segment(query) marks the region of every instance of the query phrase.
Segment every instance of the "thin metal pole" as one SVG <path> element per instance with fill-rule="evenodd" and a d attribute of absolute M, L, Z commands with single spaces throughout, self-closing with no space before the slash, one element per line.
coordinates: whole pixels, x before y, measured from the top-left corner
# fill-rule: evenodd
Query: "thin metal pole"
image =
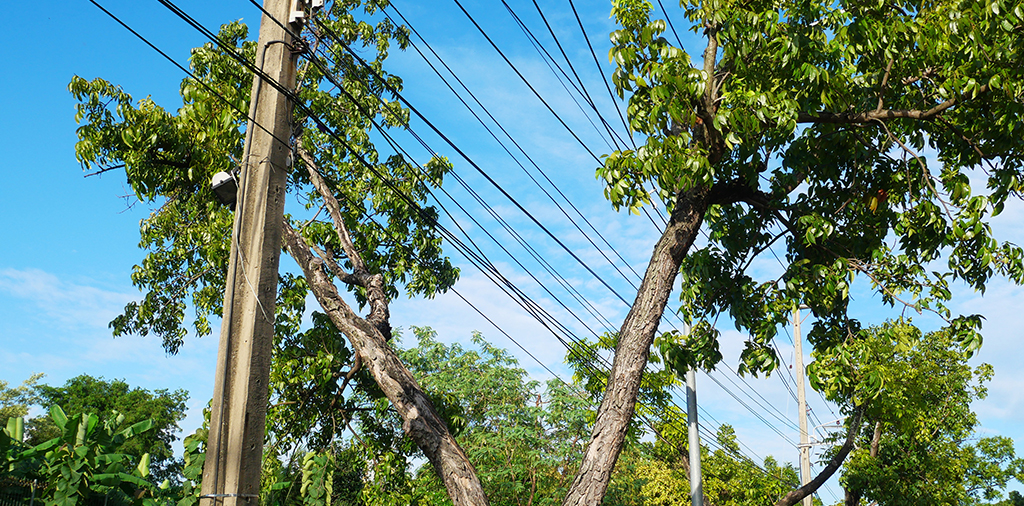
<path fill-rule="evenodd" d="M 695 368 L 689 368 L 686 374 L 687 412 L 690 473 L 690 488 L 691 506 L 697 506 L 703 505 L 703 499 L 701 469 L 700 443 L 697 406 Z M 685 333 L 689 334 L 689 326 L 684 326 Z"/>

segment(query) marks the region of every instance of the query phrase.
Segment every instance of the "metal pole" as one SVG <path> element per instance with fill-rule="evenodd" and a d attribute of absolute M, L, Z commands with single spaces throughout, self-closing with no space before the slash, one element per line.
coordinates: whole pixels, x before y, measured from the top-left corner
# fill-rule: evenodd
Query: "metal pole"
<path fill-rule="evenodd" d="M 223 309 L 223 317 L 207 449 L 200 500 L 200 506 L 256 506 L 259 495 L 265 420 L 269 391 L 268 382 L 273 340 L 275 306 L 282 231 L 286 176 L 289 154 L 293 103 L 272 85 L 262 86 L 263 78 L 258 74 L 254 77 L 240 185 L 238 192 Z M 294 0 L 263 0 L 265 13 L 261 22 L 258 43 L 265 76 L 289 89 L 294 89 L 297 55 L 291 51 L 292 35 L 301 29 L 301 24 L 293 24 L 289 31 L 280 25 L 290 19 Z"/>
<path fill-rule="evenodd" d="M 807 408 L 805 396 L 803 359 L 801 337 L 801 317 L 800 310 L 807 307 L 801 304 L 794 312 L 794 366 L 796 373 L 800 438 L 799 450 L 800 454 L 800 462 L 801 484 L 806 485 L 810 480 L 810 447 L 807 423 Z M 812 495 L 808 494 L 803 500 L 803 506 L 812 506 Z"/>
<path fill-rule="evenodd" d="M 689 445 L 691 504 L 695 506 L 699 506 L 703 504 L 699 431 L 697 412 L 695 370 L 692 368 L 687 371 L 686 377 L 688 423 L 688 437 Z"/>
<path fill-rule="evenodd" d="M 700 444 L 697 406 L 695 368 L 689 368 L 686 374 L 687 412 L 690 473 L 690 494 L 692 506 L 703 506 L 703 499 L 701 469 Z M 689 334 L 689 326 L 684 326 L 685 333 Z"/>

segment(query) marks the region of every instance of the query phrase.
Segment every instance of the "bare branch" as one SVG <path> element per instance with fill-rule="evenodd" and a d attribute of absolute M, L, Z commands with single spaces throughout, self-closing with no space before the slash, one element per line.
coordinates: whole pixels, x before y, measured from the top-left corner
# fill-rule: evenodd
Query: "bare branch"
<path fill-rule="evenodd" d="M 933 120 L 945 111 L 956 105 L 971 100 L 966 95 L 958 98 L 951 98 L 927 110 L 888 109 L 863 112 L 835 113 L 826 112 L 810 113 L 798 113 L 797 123 L 805 123 L 862 124 L 877 121 L 883 121 L 897 119 Z M 986 83 L 978 89 L 977 96 L 989 92 L 989 87 Z"/>
<path fill-rule="evenodd" d="M 367 272 L 365 264 L 361 256 L 356 249 L 341 214 L 339 203 L 331 192 L 322 176 L 320 175 L 317 164 L 309 152 L 303 146 L 300 138 L 296 144 L 296 151 L 305 163 L 313 185 L 323 198 L 334 223 L 342 247 L 353 266 L 353 271 L 357 276 Z"/>
<path fill-rule="evenodd" d="M 120 164 L 116 165 L 102 168 L 94 172 L 90 173 L 84 175 L 84 177 L 89 177 L 99 175 L 106 172 L 122 168 L 126 166 L 125 164 Z"/>

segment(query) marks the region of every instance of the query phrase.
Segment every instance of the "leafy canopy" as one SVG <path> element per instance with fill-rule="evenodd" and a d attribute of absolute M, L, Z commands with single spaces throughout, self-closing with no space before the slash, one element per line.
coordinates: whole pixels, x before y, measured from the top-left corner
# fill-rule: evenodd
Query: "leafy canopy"
<path fill-rule="evenodd" d="M 81 375 L 70 379 L 61 387 L 40 385 L 37 389 L 41 405 L 47 408 L 57 406 L 67 413 L 91 413 L 100 417 L 116 431 L 147 421 L 152 429 L 137 435 L 118 447 L 118 451 L 137 459 L 147 454 L 152 466 L 153 480 L 158 483 L 166 479 L 177 480 L 179 465 L 174 456 L 173 444 L 177 441 L 180 430 L 178 423 L 184 420 L 188 393 L 181 389 L 173 391 L 162 389 L 152 391 L 138 387 L 132 387 L 122 380 L 106 380 L 85 375 Z M 28 420 L 29 444 L 38 444 L 59 436 L 61 430 L 57 421 L 51 416 L 42 416 Z"/>
<path fill-rule="evenodd" d="M 138 199 L 155 209 L 140 225 L 140 246 L 148 253 L 132 273 L 132 282 L 146 294 L 141 301 L 133 302 L 110 324 L 116 336 L 156 334 L 170 353 L 177 352 L 187 334 L 186 307 L 195 309 L 190 324 L 197 337 L 211 333 L 209 316 L 220 316 L 230 244 L 232 213 L 216 201 L 208 183 L 216 172 L 236 169 L 241 162 L 252 75 L 234 56 L 254 62 L 256 48 L 244 23 L 223 24 L 217 38 L 224 46 L 209 43 L 193 50 L 190 65 L 193 75 L 181 81 L 182 106 L 172 113 L 147 98 L 137 101 L 123 89 L 102 79 L 73 78 L 68 88 L 78 102 L 76 119 L 80 124 L 75 152 L 84 169 L 94 173 L 122 168 Z M 409 115 L 370 72 L 345 49 L 349 47 L 370 51 L 362 56 L 391 87 L 401 91 L 401 80 L 384 72 L 382 64 L 393 41 L 404 48 L 408 31 L 383 19 L 374 26 L 352 15 L 360 8 L 369 17 L 388 2 L 383 0 L 337 2 L 318 16 L 315 46 L 300 70 L 297 96 L 319 120 L 303 116 L 306 109 L 296 108 L 293 140 L 295 167 L 290 171 L 287 190 L 300 204 L 288 218 L 308 243 L 350 268 L 320 194 L 313 186 L 306 168 L 312 163 L 342 207 L 343 221 L 370 272 L 382 274 L 386 294 L 393 299 L 401 291 L 428 296 L 451 287 L 459 273 L 442 254 L 434 227 L 438 213 L 425 203 L 431 188 L 438 186 L 451 165 L 440 156 L 419 167 L 397 154 L 382 159 L 368 135 L 376 122 L 384 127 L 403 127 Z M 307 287 L 301 277 L 282 275 L 278 308 L 278 335 L 298 333 Z M 351 284 L 346 286 L 364 304 L 364 288 Z"/>
<path fill-rule="evenodd" d="M 1024 145 L 1019 118 L 1024 114 L 1024 68 L 1020 64 L 1024 42 L 1024 8 L 1014 0 L 774 1 L 682 0 L 689 29 L 707 40 L 702 59 L 669 42 L 665 21 L 651 18 L 652 4 L 646 0 L 613 0 L 612 15 L 622 27 L 612 33 L 610 57 L 618 66 L 612 78 L 620 96 L 627 99 L 631 128 L 645 137 L 642 147 L 610 153 L 597 173 L 607 184 L 605 194 L 614 206 L 634 209 L 658 198 L 671 208 L 682 199 L 702 206 L 708 241 L 688 253 L 681 267 L 683 312 L 696 321 L 711 321 L 726 313 L 751 337 L 743 354 L 745 371 L 771 371 L 777 360 L 768 342 L 798 303 L 809 304 L 818 319 L 808 338 L 817 346 L 831 347 L 859 330 L 859 323 L 847 317 L 850 287 L 860 278 L 877 290 L 885 303 L 939 314 L 953 337 L 974 351 L 981 343 L 979 315 L 955 315 L 947 306 L 957 282 L 982 292 L 994 275 L 1024 282 L 1024 255 L 1017 245 L 998 242 L 987 222 L 1021 193 Z M 777 243 L 785 245 L 784 271 L 778 279 L 756 279 L 749 270 L 753 260 Z M 697 331 L 717 337 L 713 326 L 696 326 Z M 680 368 L 701 358 L 680 356 Z"/>

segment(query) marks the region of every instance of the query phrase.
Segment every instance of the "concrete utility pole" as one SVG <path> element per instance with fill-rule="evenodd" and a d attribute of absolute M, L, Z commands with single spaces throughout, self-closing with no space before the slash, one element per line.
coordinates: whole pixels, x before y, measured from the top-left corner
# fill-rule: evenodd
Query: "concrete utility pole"
<path fill-rule="evenodd" d="M 810 473 L 810 446 L 807 422 L 807 409 L 804 382 L 804 372 L 800 326 L 801 322 L 801 309 L 807 309 L 807 306 L 800 304 L 793 314 L 794 328 L 794 366 L 796 373 L 800 438 L 799 450 L 800 454 L 800 464 L 801 484 L 805 485 L 811 480 Z M 802 501 L 804 506 L 812 506 L 812 495 L 807 495 Z"/>
<path fill-rule="evenodd" d="M 257 74 L 254 78 L 231 246 L 207 451 L 203 474 L 201 506 L 255 506 L 258 501 L 272 346 L 286 179 L 290 150 L 292 102 Z M 295 89 L 296 55 L 291 51 L 292 37 L 275 19 L 283 24 L 291 18 L 295 0 L 264 0 L 264 9 L 274 17 L 263 16 L 258 41 L 257 64 L 269 78 L 289 89 Z M 293 34 L 302 29 L 299 22 L 291 25 Z"/>

